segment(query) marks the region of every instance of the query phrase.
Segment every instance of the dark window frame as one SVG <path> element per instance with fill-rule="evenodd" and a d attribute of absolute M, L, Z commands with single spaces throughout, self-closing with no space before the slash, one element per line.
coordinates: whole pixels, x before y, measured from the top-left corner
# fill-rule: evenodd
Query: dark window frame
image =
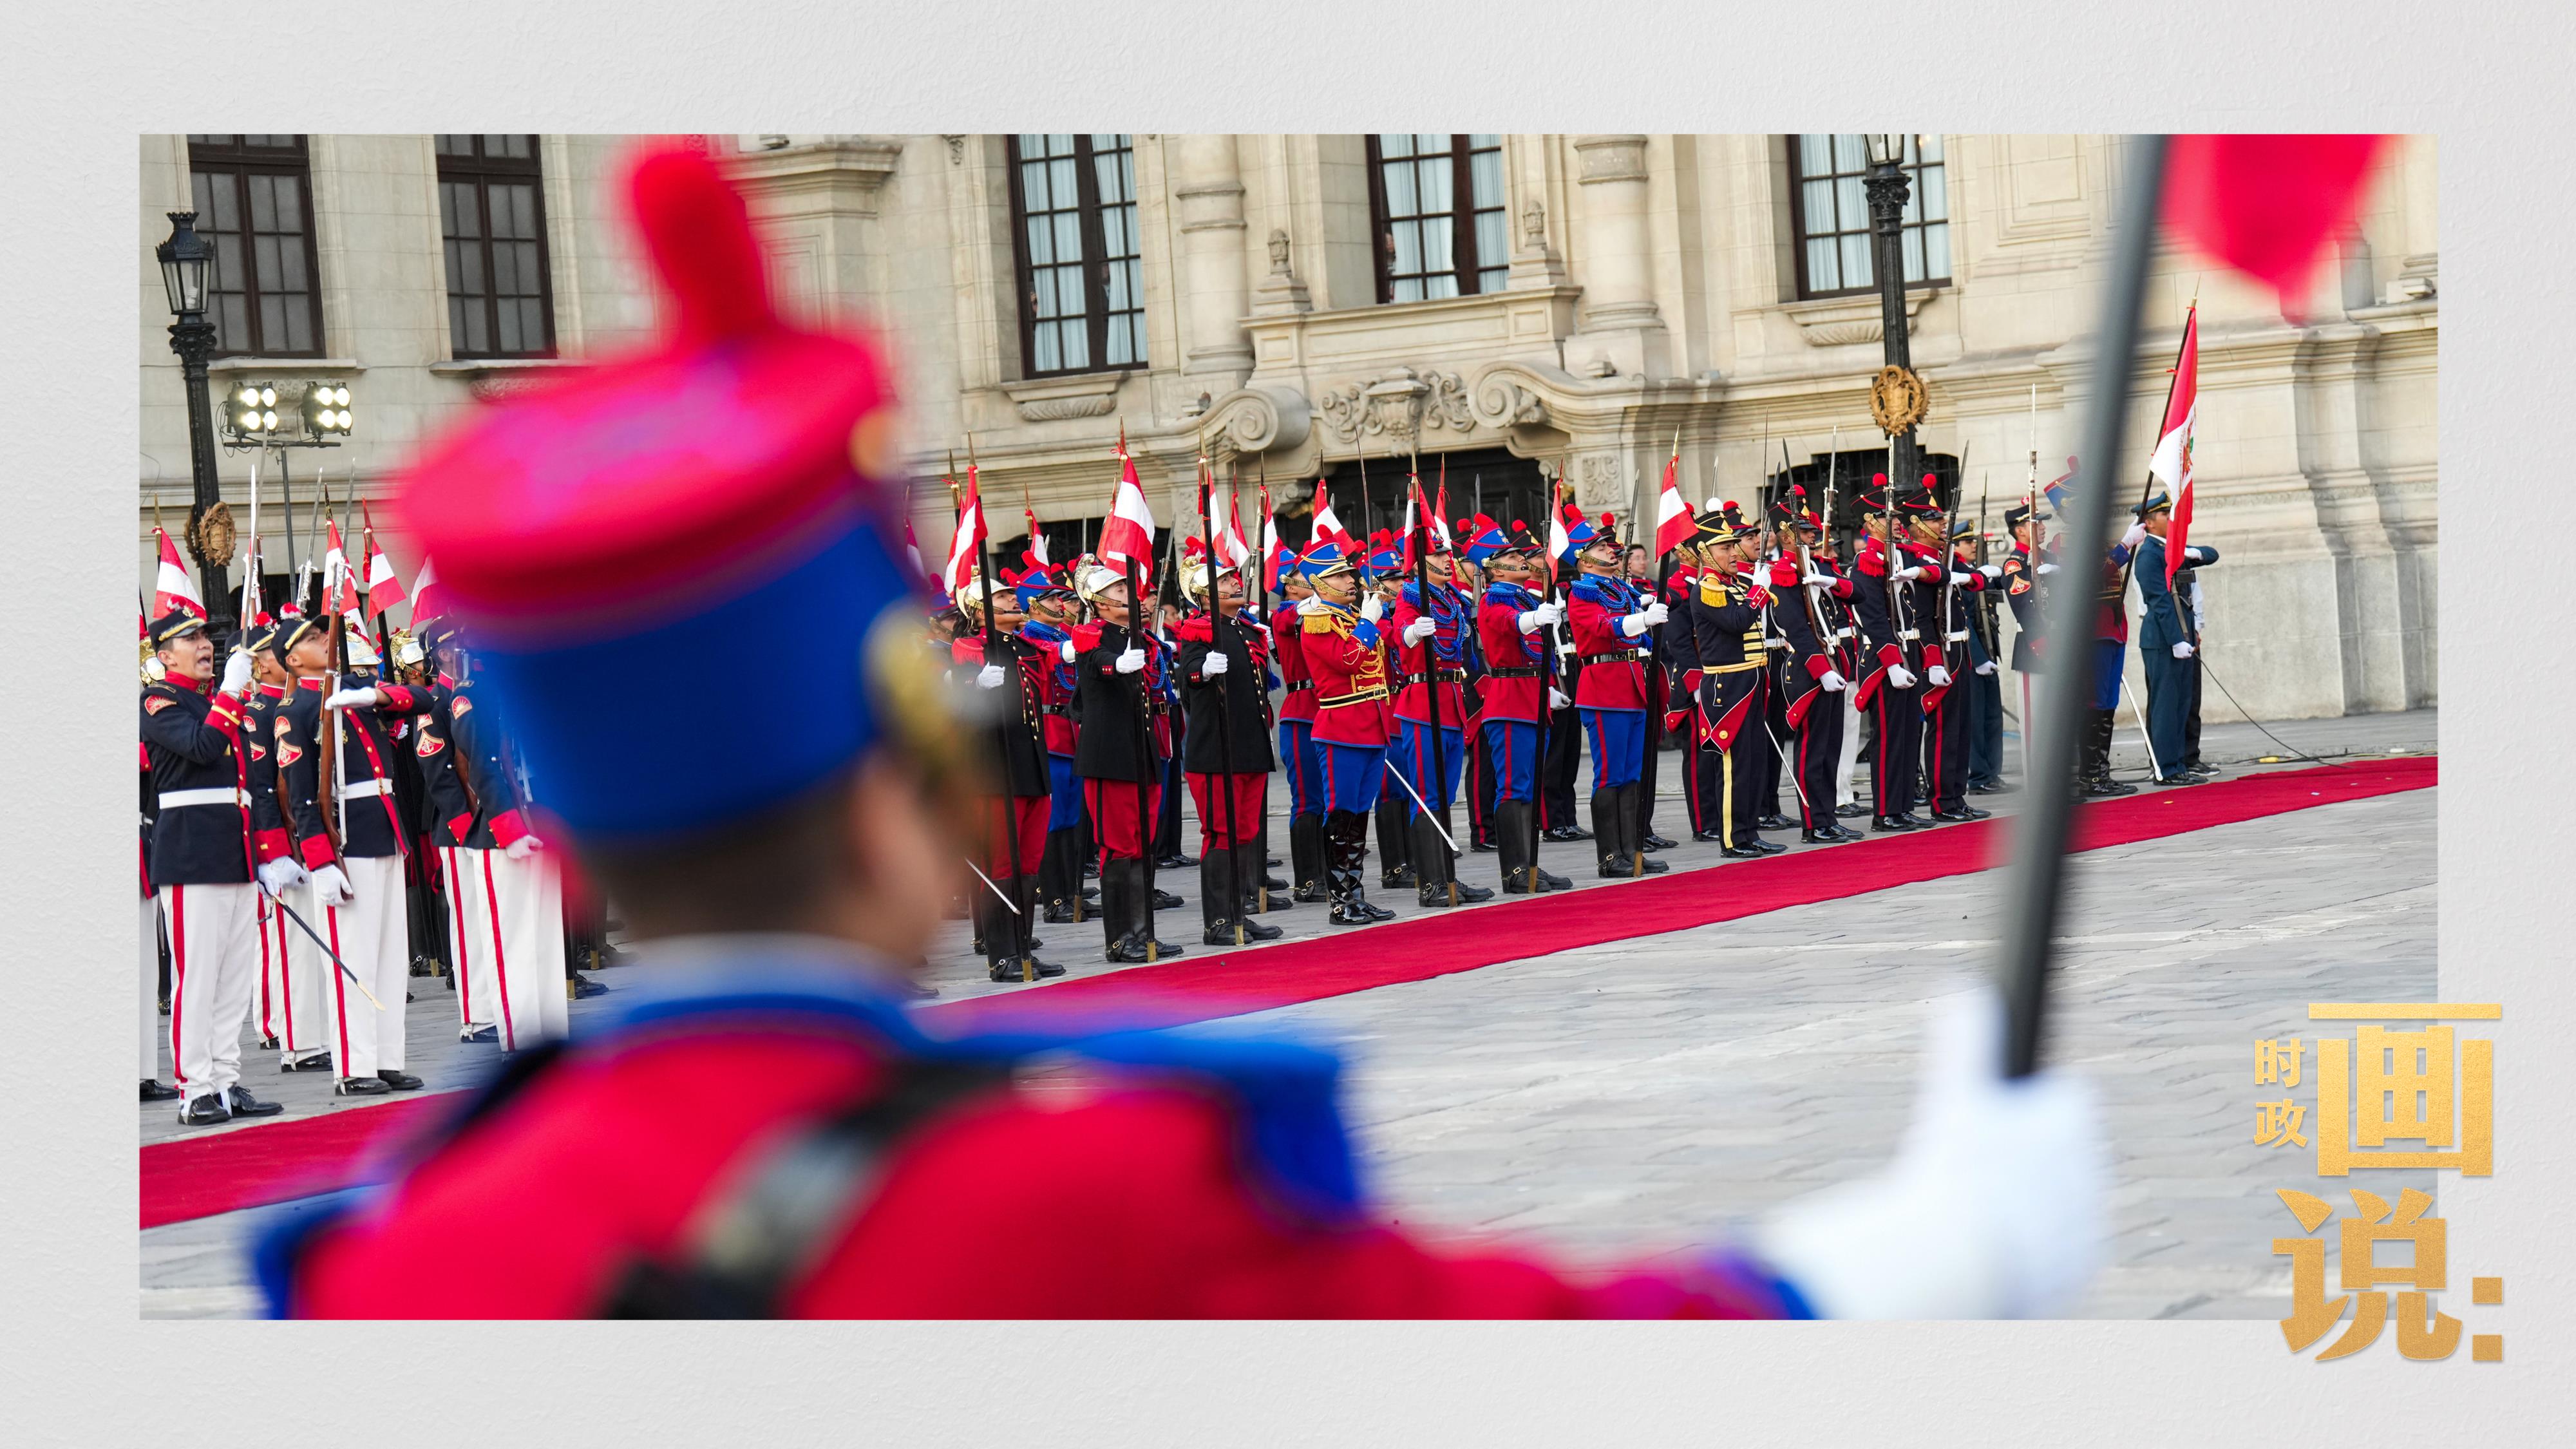
<path fill-rule="evenodd" d="M 1501 157 L 1500 134 L 1492 147 L 1474 147 L 1470 133 L 1450 134 L 1452 269 L 1460 297 L 1486 294 L 1481 273 L 1508 267 L 1510 178 L 1504 174 L 1500 206 L 1482 209 L 1475 205 L 1473 156 L 1489 152 Z M 1386 158 L 1379 133 L 1367 133 L 1365 139 L 1377 297 L 1380 305 L 1394 304 L 1394 218 L 1385 186 Z M 1475 220 L 1482 211 L 1499 211 L 1504 217 L 1505 256 L 1487 260 L 1479 255 Z M 1403 219 L 1410 220 L 1441 213 L 1414 213 Z M 1406 277 L 1442 275 L 1438 273 L 1408 273 Z M 1407 160 L 1423 160 L 1423 153 Z M 1455 300 L 1450 298 L 1405 300 Z"/>
<path fill-rule="evenodd" d="M 1860 229 L 1837 226 L 1830 231 L 1810 233 L 1804 195 L 1807 182 L 1868 174 L 1866 160 L 1859 172 L 1836 170 L 1812 176 L 1804 171 L 1802 135 L 1783 135 L 1796 295 L 1801 301 L 1873 294 L 1878 290 L 1873 249 L 1871 282 L 1858 286 L 1817 289 L 1811 282 L 1807 243 L 1817 237 L 1868 234 L 1872 225 L 1864 207 Z M 1939 159 L 1924 160 L 1914 137 L 1908 136 L 1907 151 L 1912 158 L 1902 166 L 1909 178 L 1909 206 L 1920 214 L 1924 195 L 1923 172 L 1929 166 L 1942 170 L 1943 192 L 1942 217 L 1900 222 L 1900 248 L 1906 231 L 1922 233 L 1937 225 L 1949 241 L 1954 218 L 1948 205 L 1948 160 L 1946 143 Z M 1905 288 L 1945 285 L 1953 280 L 1955 249 L 1946 248 L 1952 266 L 1938 275 L 1906 279 Z M 1925 244 L 1925 269 L 1929 273 L 1929 243 Z"/>
<path fill-rule="evenodd" d="M 436 182 L 471 186 L 474 190 L 479 235 L 473 238 L 450 238 L 442 221 L 442 286 L 452 306 L 455 297 L 453 276 L 446 272 L 446 247 L 460 241 L 475 244 L 481 252 L 483 287 L 480 298 L 485 315 L 486 335 L 495 346 L 469 350 L 450 318 L 449 356 L 456 360 L 520 360 L 556 358 L 558 350 L 540 136 L 527 133 L 527 158 L 485 155 L 486 135 L 472 134 L 472 155 L 459 155 L 441 151 L 436 156 Z M 495 183 L 529 185 L 532 197 L 539 307 L 544 341 L 539 349 L 506 350 L 499 347 L 501 295 L 498 290 L 491 211 L 491 187 Z"/>
<path fill-rule="evenodd" d="M 303 258 L 308 286 L 304 296 L 313 345 L 302 349 L 269 344 L 261 320 L 261 293 L 255 262 L 246 262 L 237 287 L 228 285 L 219 263 L 208 287 L 209 318 L 218 325 L 218 345 L 211 355 L 218 358 L 247 356 L 321 358 L 327 356 L 313 199 L 310 150 L 306 135 L 260 137 L 289 144 L 254 145 L 247 132 L 187 137 L 192 206 L 197 176 L 202 174 L 230 184 L 241 225 L 239 247 L 246 260 L 255 249 L 249 178 L 255 175 L 290 176 L 297 180 Z M 221 292 L 241 295 L 248 338 L 225 337 L 215 298 Z M 199 233 L 212 232 L 213 215 L 200 216 Z"/>
<path fill-rule="evenodd" d="M 1038 365 L 1035 264 L 1029 246 L 1027 201 L 1019 133 L 1007 134 L 1005 156 L 1018 303 L 1017 307 L 1022 377 L 1030 379 L 1137 370 L 1149 366 L 1150 346 L 1144 331 L 1142 225 L 1132 227 L 1134 252 L 1110 256 L 1102 217 L 1110 204 L 1130 209 L 1136 222 L 1141 223 L 1141 206 L 1134 196 L 1111 204 L 1102 198 L 1096 164 L 1104 153 L 1094 145 L 1094 135 L 1123 133 L 1074 133 L 1077 225 L 1082 252 L 1076 267 L 1083 285 L 1085 361 L 1078 366 L 1042 368 Z M 1133 263 L 1135 278 L 1127 308 L 1110 309 L 1108 267 Z M 1136 356 L 1124 361 L 1108 361 L 1113 318 L 1131 318 Z M 1135 161 L 1134 135 L 1125 134 L 1126 144 L 1109 153 L 1124 152 L 1132 192 Z M 1060 316 L 1043 320 L 1051 326 L 1071 319 Z M 1058 205 L 1042 215 L 1065 211 Z"/>

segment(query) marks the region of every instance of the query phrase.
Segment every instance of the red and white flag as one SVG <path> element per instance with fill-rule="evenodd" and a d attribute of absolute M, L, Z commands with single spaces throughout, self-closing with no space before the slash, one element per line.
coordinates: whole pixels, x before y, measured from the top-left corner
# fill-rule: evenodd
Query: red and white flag
<path fill-rule="evenodd" d="M 2192 440 L 2196 416 L 2197 330 L 2195 305 L 2187 315 L 2185 332 L 2170 397 L 2149 471 L 2170 492 L 2171 516 L 2165 543 L 2167 582 L 2183 567 L 2183 551 L 2192 514 Z"/>
<path fill-rule="evenodd" d="M 1273 506 L 1265 485 L 1258 494 L 1261 534 L 1259 542 L 1259 554 L 1268 591 L 1277 594 L 1283 587 L 1283 569 L 1289 554 L 1278 532 Z"/>
<path fill-rule="evenodd" d="M 1215 548 L 1220 565 L 1225 568 L 1240 570 L 1253 554 L 1241 530 L 1239 515 L 1239 503 L 1236 495 L 1230 494 L 1227 514 L 1220 526 Z"/>
<path fill-rule="evenodd" d="M 1310 531 L 1309 548 L 1320 542 L 1333 542 L 1347 553 L 1357 553 L 1358 543 L 1341 522 L 1333 510 L 1327 485 L 1319 478 L 1316 488 L 1316 499 Z"/>
<path fill-rule="evenodd" d="M 2302 301 L 2331 243 L 2357 213 L 2364 188 L 2388 138 L 2381 135 L 2230 134 L 2173 136 L 2160 215 L 2190 247 L 2272 287 L 2286 316 L 2299 321 Z"/>
<path fill-rule="evenodd" d="M 165 616 L 174 611 L 183 611 L 201 620 L 207 616 L 205 606 L 172 541 L 162 528 L 155 526 L 159 554 L 153 608 L 156 617 Z"/>
<path fill-rule="evenodd" d="M 324 562 L 324 614 L 354 615 L 360 608 L 360 600 L 338 522 L 333 518 L 327 522 L 327 544 Z"/>
<path fill-rule="evenodd" d="M 1678 484 L 1678 452 L 1668 462 L 1663 474 L 1657 500 L 1654 536 L 1654 553 L 1660 556 L 1688 541 L 1695 532 L 1696 524 L 1688 503 Z"/>
<path fill-rule="evenodd" d="M 1100 536 L 1097 553 L 1104 565 L 1122 571 L 1131 561 L 1135 566 L 1138 589 L 1150 588 L 1155 524 L 1132 458 L 1121 454 L 1122 470 L 1111 509 Z"/>
<path fill-rule="evenodd" d="M 1047 539 L 1033 510 L 1024 508 L 1024 516 L 1029 543 L 1028 554 L 1040 566 L 1050 565 L 1052 561 L 1049 556 Z"/>
<path fill-rule="evenodd" d="M 1557 507 L 1550 515 L 1547 539 L 1547 545 L 1551 567 L 1562 561 L 1573 545 L 1566 524 L 1567 507 L 1560 498 Z"/>
<path fill-rule="evenodd" d="M 367 555 L 366 601 L 369 614 L 380 618 L 390 609 L 406 599 L 407 593 L 388 558 L 377 546 L 369 526 L 362 530 L 362 543 Z"/>
<path fill-rule="evenodd" d="M 911 520 L 907 517 L 904 523 L 904 538 L 906 558 L 912 578 L 917 585 L 927 583 L 929 576 Z"/>
<path fill-rule="evenodd" d="M 941 575 L 942 593 L 952 599 L 973 575 L 987 538 L 975 467 L 970 465 L 949 553 Z"/>
<path fill-rule="evenodd" d="M 432 560 L 425 555 L 414 582 L 411 600 L 411 614 L 415 627 L 424 622 L 445 615 L 448 607 L 443 588 L 438 581 Z"/>
<path fill-rule="evenodd" d="M 1445 489 L 1445 457 L 1441 475 L 1433 505 L 1430 523 L 1443 551 L 1455 552 L 1455 545 L 1448 520 Z"/>

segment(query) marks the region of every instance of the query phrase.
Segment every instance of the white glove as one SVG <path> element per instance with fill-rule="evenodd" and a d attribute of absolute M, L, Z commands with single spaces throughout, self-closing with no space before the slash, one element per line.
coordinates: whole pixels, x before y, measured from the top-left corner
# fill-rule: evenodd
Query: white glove
<path fill-rule="evenodd" d="M 978 688 L 993 689 L 1003 686 L 1006 679 L 1006 672 L 1002 666 L 988 663 L 979 670 L 977 677 Z"/>
<path fill-rule="evenodd" d="M 346 688 L 334 692 L 323 701 L 324 708 L 334 710 L 371 707 L 378 703 L 381 697 L 379 690 L 372 687 Z"/>
<path fill-rule="evenodd" d="M 2052 562 L 2043 562 L 2037 565 L 2035 572 L 2041 577 L 2057 572 L 2058 566 Z"/>
<path fill-rule="evenodd" d="M 1819 679 L 1819 687 L 1826 692 L 1840 692 L 1847 687 L 1848 681 L 1837 671 L 1829 668 Z"/>
<path fill-rule="evenodd" d="M 523 835 L 504 848 L 504 855 L 515 861 L 523 861 L 545 846 L 541 838 L 530 834 Z"/>
<path fill-rule="evenodd" d="M 1320 595 L 1310 595 L 1295 604 L 1296 612 L 1301 616 L 1312 616 L 1325 613 L 1330 607 Z"/>
<path fill-rule="evenodd" d="M 1632 638 L 1642 636 L 1655 622 L 1646 611 L 1621 617 L 1620 626 L 1622 633 Z"/>
<path fill-rule="evenodd" d="M 1563 622 L 1565 615 L 1565 606 L 1559 601 L 1545 601 L 1538 606 L 1537 611 L 1543 615 L 1543 624 L 1553 626 Z"/>
<path fill-rule="evenodd" d="M 1230 666 L 1229 656 L 1221 652 L 1211 652 L 1204 657 L 1199 670 L 1203 678 L 1212 678 L 1226 674 Z"/>
<path fill-rule="evenodd" d="M 2189 659 L 2195 652 L 2193 645 L 2187 641 L 2177 641 L 2172 647 L 2172 656 L 2177 659 Z"/>
<path fill-rule="evenodd" d="M 1118 656 L 1115 662 L 1116 671 L 1123 674 L 1131 674 L 1141 672 L 1145 665 L 1145 655 L 1141 648 L 1131 646 Z"/>
<path fill-rule="evenodd" d="M 1362 603 L 1359 610 L 1360 617 L 1367 622 L 1376 623 L 1384 617 L 1384 602 L 1378 595 L 1371 593 Z"/>
<path fill-rule="evenodd" d="M 1543 604 L 1535 608 L 1519 612 L 1516 620 L 1519 631 L 1525 635 L 1533 635 L 1548 622 L 1544 612 L 1548 606 Z"/>
<path fill-rule="evenodd" d="M 1989 581 L 1999 580 L 2003 574 L 2000 565 L 1990 564 L 1979 565 L 1976 571 Z"/>
<path fill-rule="evenodd" d="M 290 857 L 282 856 L 258 866 L 258 876 L 263 890 L 272 897 L 278 897 L 285 890 L 308 878 L 308 874 L 299 862 Z"/>
<path fill-rule="evenodd" d="M 1551 686 L 1548 691 L 1549 704 L 1551 709 L 1560 710 L 1568 707 L 1571 702 L 1568 696 L 1561 690 Z"/>
<path fill-rule="evenodd" d="M 1997 667 L 1994 661 L 1988 660 L 1976 665 L 1974 672 L 1981 676 L 1991 675 L 1995 673 Z"/>
<path fill-rule="evenodd" d="M 2206 550 L 2198 546 L 2187 546 L 2182 551 L 2187 561 L 2193 564 L 2200 564 L 2208 562 Z"/>
<path fill-rule="evenodd" d="M 1422 616 L 1406 625 L 1402 633 L 1404 643 L 1409 646 L 1418 645 L 1436 630 L 1436 621 L 1428 616 Z"/>
<path fill-rule="evenodd" d="M 1644 612 L 1649 618 L 1652 624 L 1660 625 L 1669 619 L 1669 611 L 1667 605 L 1659 598 L 1647 602 Z"/>
<path fill-rule="evenodd" d="M 1059 643 L 1058 650 L 1060 659 L 1067 664 L 1075 663 L 1079 652 L 1073 640 L 1069 638 Z"/>
<path fill-rule="evenodd" d="M 228 658 L 219 686 L 219 691 L 228 694 L 241 694 L 252 678 L 252 661 L 246 652 L 235 650 Z"/>
<path fill-rule="evenodd" d="M 2143 522 L 2131 524 L 2119 541 L 2122 547 L 2134 549 L 2147 534 Z"/>
<path fill-rule="evenodd" d="M 348 878 L 337 864 L 326 864 L 312 871 L 310 877 L 316 903 L 326 906 L 344 905 L 354 900 L 354 891 Z"/>
<path fill-rule="evenodd" d="M 1979 989 L 1937 1007 L 1916 1113 L 1892 1163 L 1882 1172 L 1795 1200 L 1774 1214 L 1754 1235 L 1754 1247 L 1822 1316 L 1857 1319 L 1921 1319 L 2054 1316 L 2077 1302 L 2102 1255 L 2110 1177 L 2100 1118 L 2088 1083 L 2051 1072 L 2008 1083 L 1997 1073 L 2003 1009 L 1992 993 Z"/>
<path fill-rule="evenodd" d="M 1802 576 L 1801 581 L 1803 585 L 1831 588 L 1839 581 L 1835 575 L 1816 570 L 1810 570 Z"/>
<path fill-rule="evenodd" d="M 1915 677 L 1912 672 L 1900 665 L 1890 665 L 1887 671 L 1888 681 L 1898 689 L 1911 688 L 1915 682 Z"/>
<path fill-rule="evenodd" d="M 1929 684 L 1937 687 L 1950 685 L 1951 675 L 1944 665 L 1936 665 L 1928 666 L 1927 677 Z"/>
<path fill-rule="evenodd" d="M 1965 586 L 1975 583 L 1982 575 L 1977 571 L 1954 570 L 1949 572 L 1948 581 L 1952 586 Z"/>

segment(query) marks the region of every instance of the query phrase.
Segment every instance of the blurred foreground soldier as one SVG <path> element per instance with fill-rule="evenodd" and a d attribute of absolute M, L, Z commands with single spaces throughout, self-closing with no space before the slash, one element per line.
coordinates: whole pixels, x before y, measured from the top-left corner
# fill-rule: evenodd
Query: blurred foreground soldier
<path fill-rule="evenodd" d="M 1970 1315 L 2051 1313 L 2072 1301 L 2096 1257 L 2104 1167 L 2087 1096 L 2073 1081 L 1997 1079 L 1993 1036 L 1947 1031 L 1935 1043 L 1921 1114 L 1892 1168 L 1781 1211 L 1740 1248 L 1708 1248 L 1668 1270 L 1579 1283 L 1523 1257 L 1434 1249 L 1373 1210 L 1338 1112 L 1334 1058 L 1281 1041 L 1136 1031 L 1073 1041 L 1032 1031 L 954 1039 L 929 1037 L 894 1003 L 893 984 L 937 926 L 959 741 L 912 637 L 914 613 L 871 516 L 902 493 L 881 364 L 869 348 L 772 320 L 744 212 L 703 158 L 652 158 L 634 184 L 656 260 L 682 291 L 680 338 L 666 352 L 602 368 L 494 412 L 424 465 L 406 495 L 407 520 L 436 558 L 581 849 L 596 859 L 639 934 L 665 939 L 678 993 L 603 1013 L 599 1030 L 487 1092 L 379 1192 L 289 1220 L 261 1246 L 261 1276 L 278 1311 L 311 1316 L 1277 1317 Z M 650 711 L 600 711 L 596 701 L 646 657 L 705 657 L 750 631 L 803 645 L 848 638 L 850 667 L 801 676 L 794 709 L 749 708 L 740 696 Z M 1035 1099 L 1013 1083 L 1015 1066 L 1048 1055 L 1081 1063 L 1090 1090 Z M 608 612 L 566 587 L 651 560 L 668 570 Z M 675 395 L 698 397 L 725 450 L 691 449 L 667 431 Z M 744 768 L 692 769 L 721 748 Z M 689 537 L 726 541 L 723 554 L 677 546 Z M 773 566 L 731 568 L 748 548 Z"/>
<path fill-rule="evenodd" d="M 2197 784 L 2206 774 L 2195 770 L 2197 739 L 2190 726 L 2198 708 L 2200 663 L 2198 653 L 2200 638 L 2192 603 L 2196 568 L 2217 562 L 2217 549 L 2206 545 L 2186 545 L 2182 564 L 2169 583 L 2167 575 L 2171 507 L 2169 497 L 2160 491 L 2137 509 L 2146 536 L 2140 541 L 2136 572 L 2142 603 L 2140 646 L 2146 681 L 2146 724 L 2160 785 Z"/>
<path fill-rule="evenodd" d="M 172 964 L 169 1042 L 182 1124 L 201 1125 L 279 1112 L 279 1104 L 261 1102 L 239 1085 L 241 1034 L 258 982 L 258 839 L 265 822 L 255 815 L 249 790 L 240 693 L 250 684 L 249 656 L 234 651 L 217 683 L 213 646 L 202 619 L 178 609 L 153 622 L 148 635 L 164 677 L 141 692 L 141 733 L 154 801 L 147 884 L 161 896 Z"/>

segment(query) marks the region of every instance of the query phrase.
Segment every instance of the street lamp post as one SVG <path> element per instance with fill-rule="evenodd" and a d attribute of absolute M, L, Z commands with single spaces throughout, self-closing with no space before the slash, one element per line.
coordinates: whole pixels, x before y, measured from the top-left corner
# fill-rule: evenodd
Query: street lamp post
<path fill-rule="evenodd" d="M 1884 363 L 1911 371 L 1907 319 L 1904 306 L 1904 269 L 1901 224 L 1911 185 L 1903 166 L 1906 136 L 1900 133 L 1870 133 L 1865 136 L 1871 166 L 1863 182 L 1872 219 L 1872 258 L 1882 304 Z M 1890 480 L 1892 487 L 1919 475 L 1912 428 L 1895 436 L 1895 472 Z"/>
<path fill-rule="evenodd" d="M 207 292 L 213 265 L 212 247 L 193 230 L 195 211 L 168 212 L 174 230 L 156 249 L 175 322 L 170 326 L 171 348 L 181 359 L 188 409 L 193 495 L 185 536 L 199 567 L 211 632 L 222 636 L 233 627 L 234 602 L 227 579 L 233 533 L 229 511 L 221 499 L 208 381 L 210 356 L 217 342 L 217 329 L 206 317 Z"/>

